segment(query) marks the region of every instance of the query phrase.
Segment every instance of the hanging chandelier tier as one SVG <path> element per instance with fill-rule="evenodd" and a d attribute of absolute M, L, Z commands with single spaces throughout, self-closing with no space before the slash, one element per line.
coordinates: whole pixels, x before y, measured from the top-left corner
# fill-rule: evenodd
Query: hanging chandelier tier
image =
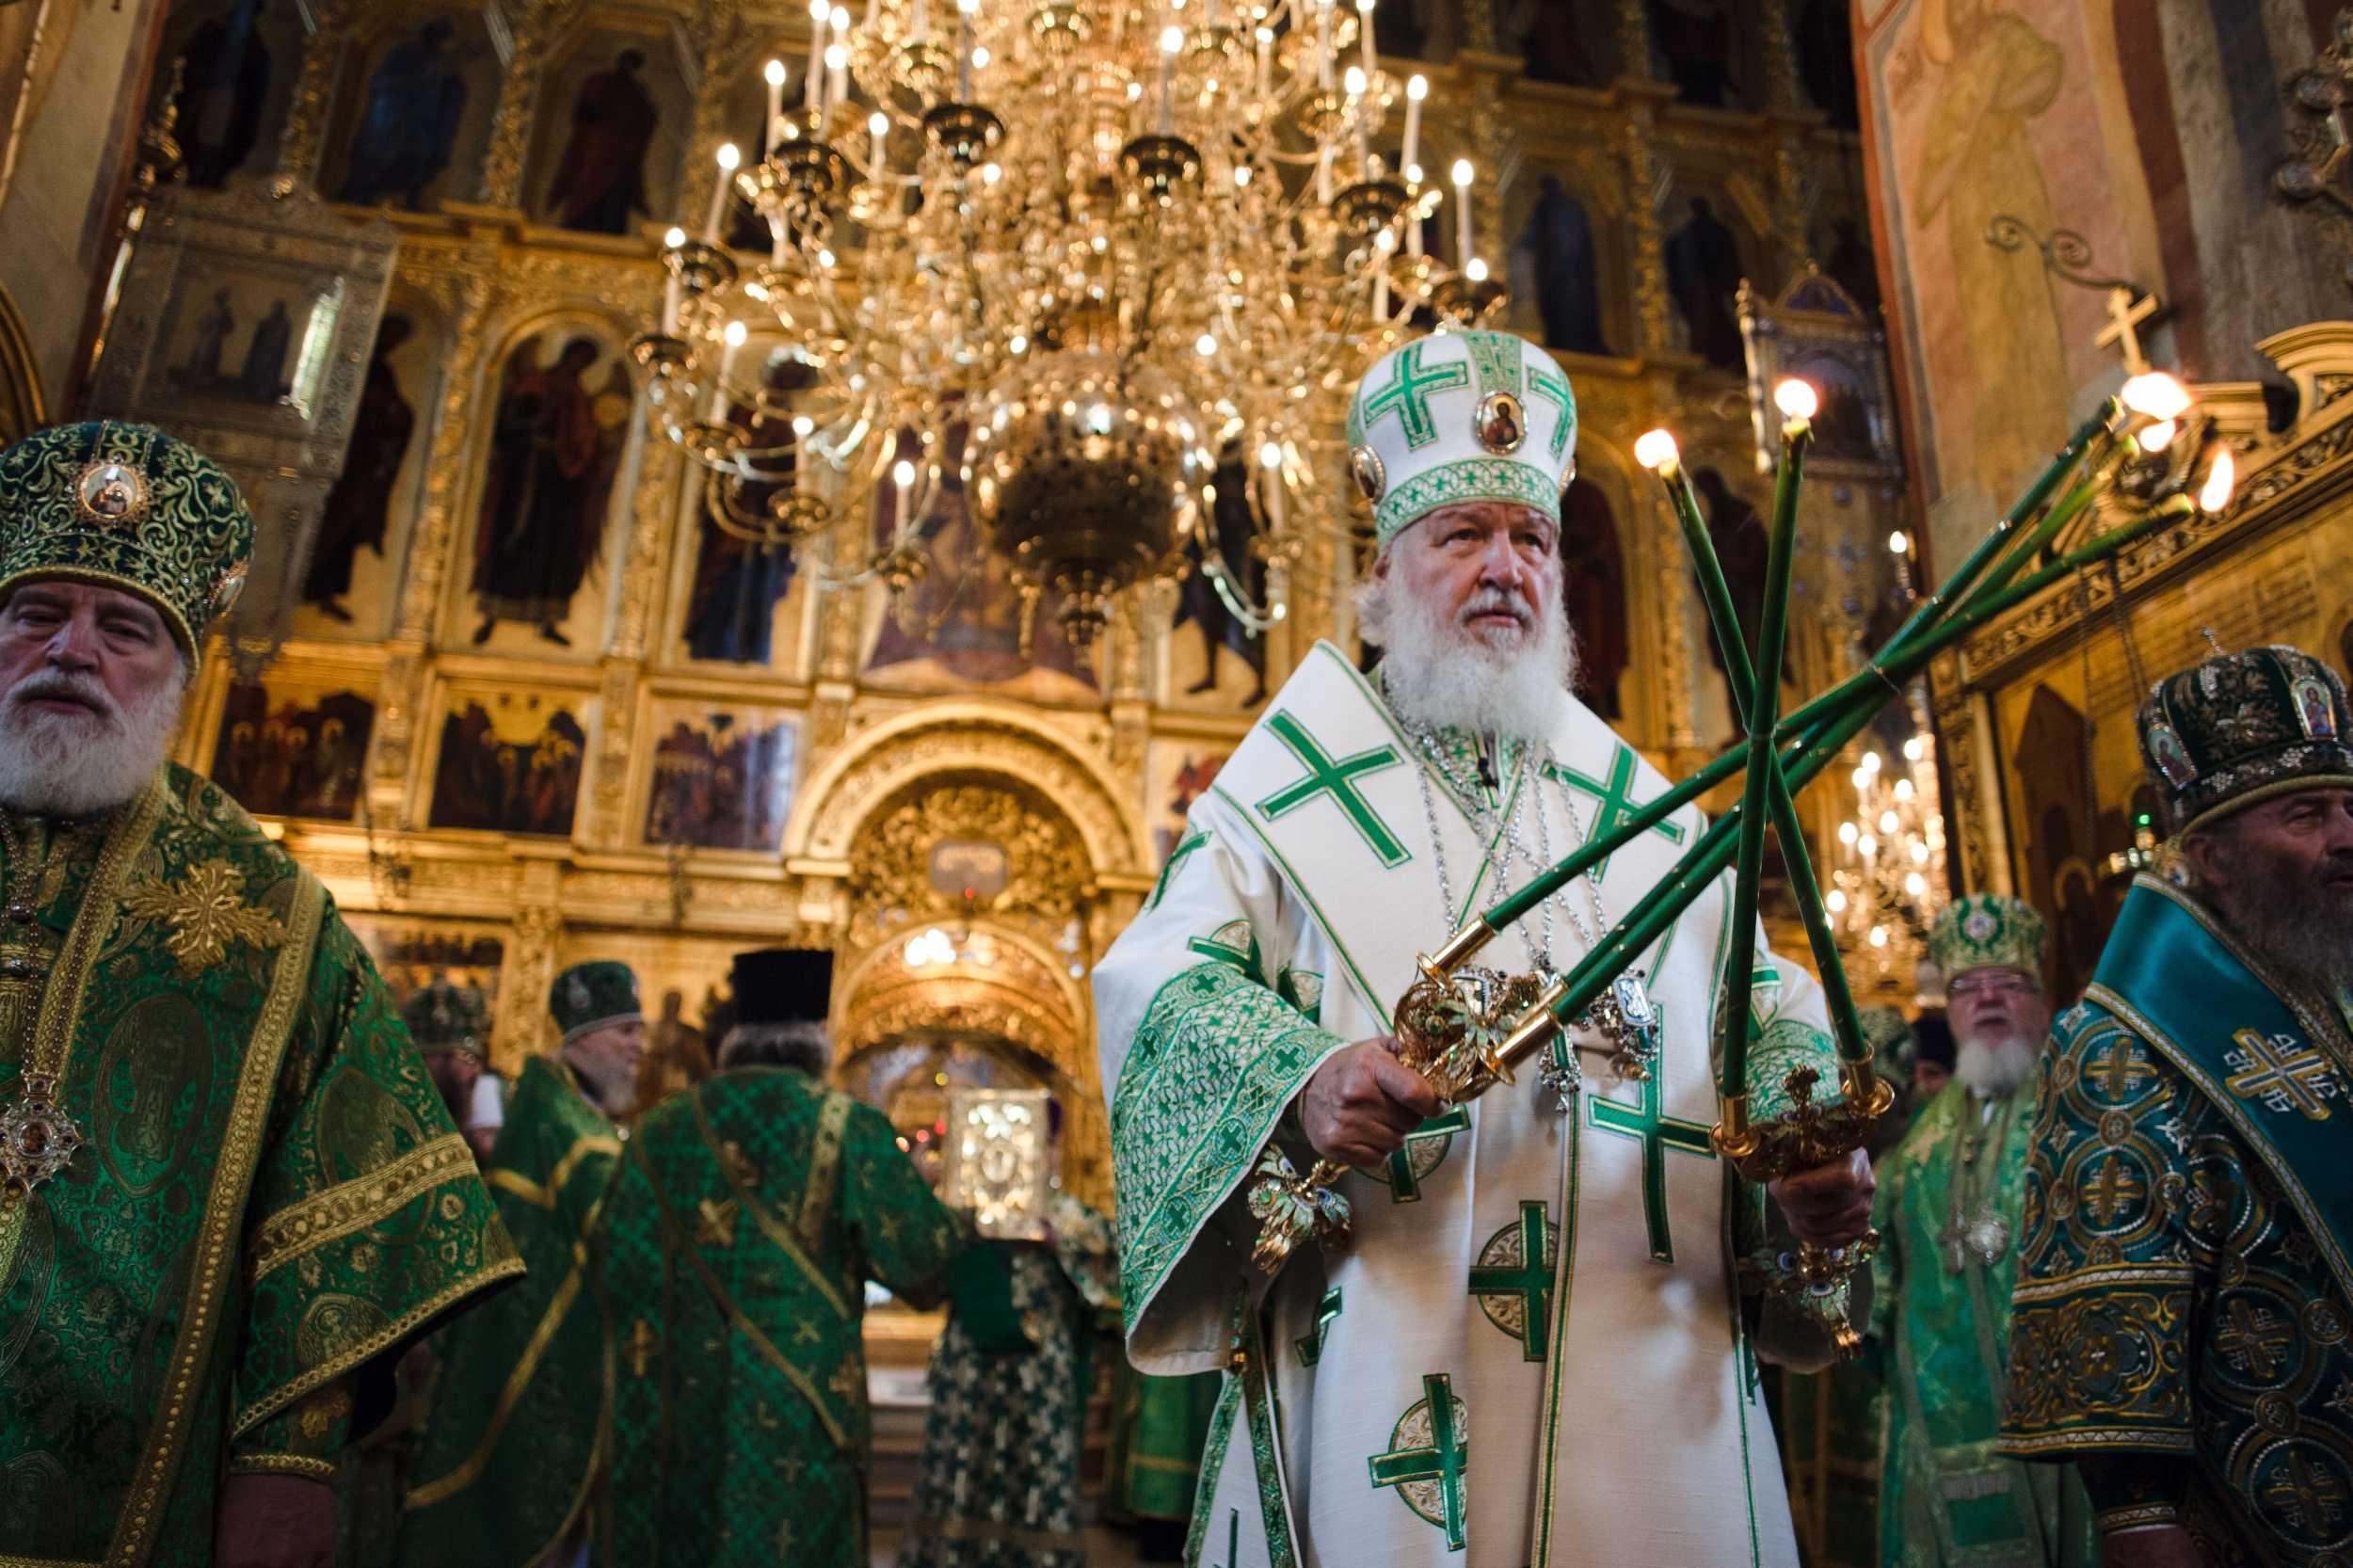
<path fill-rule="evenodd" d="M 1074 639 L 1091 636 L 1120 590 L 1201 566 L 1229 592 L 1238 579 L 1201 522 L 1216 474 L 1244 488 L 1261 561 L 1288 561 L 1316 534 L 1346 535 L 1345 488 L 1314 482 L 1335 460 L 1348 390 L 1369 363 L 1422 318 L 1470 323 L 1503 299 L 1476 260 L 1458 272 L 1423 254 L 1422 231 L 1442 195 L 1418 166 L 1422 77 L 1401 85 L 1378 66 L 1369 1 L 1073 0 L 872 0 L 862 18 L 818 0 L 799 106 L 784 105 L 785 69 L 771 61 L 766 146 L 749 165 L 722 148 L 719 183 L 699 239 L 670 231 L 664 320 L 636 342 L 654 427 L 723 485 L 756 488 L 761 538 L 790 544 L 853 523 L 895 485 L 892 522 L 852 553 L 868 575 L 903 586 L 921 579 L 924 528 L 953 496 L 1030 594 L 1058 593 Z M 728 248 L 730 197 L 758 214 L 770 241 L 764 264 Z M 1393 168 L 1375 141 L 1401 104 L 1404 121 Z M 718 510 L 744 525 L 750 508 L 729 501 Z M 1272 619 L 1281 605 L 1241 607 Z"/>

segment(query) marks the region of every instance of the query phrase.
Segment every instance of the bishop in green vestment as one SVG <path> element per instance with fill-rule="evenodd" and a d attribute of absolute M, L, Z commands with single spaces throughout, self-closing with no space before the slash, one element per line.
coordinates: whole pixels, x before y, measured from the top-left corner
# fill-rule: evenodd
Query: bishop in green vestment
<path fill-rule="evenodd" d="M 2041 1078 L 2024 1200 L 2004 1447 L 2024 1458 L 2075 1460 L 2099 1508 L 2109 1568 L 2201 1563 L 2209 1568 L 2315 1568 L 2345 1563 L 2353 1546 L 2353 1171 L 2344 1135 L 2353 1106 L 2353 1029 L 2346 1009 L 2353 952 L 2353 749 L 2344 684 L 2328 665 L 2292 648 L 2267 647 L 2219 656 L 2157 683 L 2137 716 L 2141 749 L 2178 856 L 2172 875 L 2141 875 L 2129 892 L 2082 1004 L 2061 1019 Z"/>
<path fill-rule="evenodd" d="M 2039 914 L 2015 899 L 1977 893 L 1943 910 L 1929 937 L 1929 956 L 1946 977 L 1957 1049 L 1955 1077 L 1918 1114 L 1902 1143 L 1881 1161 L 1874 1219 L 1881 1240 L 1875 1257 L 1874 1330 L 1888 1363 L 1889 1394 L 1879 1539 L 1883 1568 L 2068 1568 L 2097 1560 L 2089 1506 L 2071 1469 L 2027 1465 L 1996 1450 L 2009 1336 L 2009 1300 L 2034 1088 L 2031 1075 L 2051 1018 L 2041 982 L 2048 929 Z"/>
<path fill-rule="evenodd" d="M 732 973 L 737 1013 L 712 1079 L 672 1096 L 644 1117 L 627 1146 L 600 1224 L 616 1340 L 610 1528 L 597 1553 L 604 1568 L 733 1568 L 790 1562 L 795 1568 L 869 1568 L 865 1491 L 870 1434 L 861 1329 L 866 1282 L 874 1280 L 919 1307 L 939 1302 L 969 1228 L 933 1196 L 882 1113 L 824 1084 L 830 955 L 774 951 L 738 955 Z"/>
<path fill-rule="evenodd" d="M 147 427 L 109 423 L 52 428 L 0 453 L 0 1562 L 55 1564 L 242 1565 L 265 1549 L 332 1550 L 336 1462 L 349 1438 L 382 1414 L 392 1363 L 408 1342 L 523 1267 L 376 971 L 323 889 L 216 786 L 163 760 L 203 629 L 233 597 L 251 550 L 253 520 L 226 473 L 184 444 Z"/>
<path fill-rule="evenodd" d="M 472 1568 L 534 1568 L 564 1560 L 594 1501 L 613 1367 L 590 1234 L 622 1146 L 613 1116 L 628 1111 L 646 1032 L 636 980 L 629 966 L 610 960 L 576 965 L 556 977 L 548 1005 L 563 1039 L 556 1056 L 533 1055 L 521 1068 L 486 1176 L 507 1227 L 531 1269 L 525 1285 L 451 1326 L 435 1343 L 441 1366 L 402 1528 L 400 1561 L 424 1568 L 449 1562 L 452 1542 L 463 1542 Z"/>

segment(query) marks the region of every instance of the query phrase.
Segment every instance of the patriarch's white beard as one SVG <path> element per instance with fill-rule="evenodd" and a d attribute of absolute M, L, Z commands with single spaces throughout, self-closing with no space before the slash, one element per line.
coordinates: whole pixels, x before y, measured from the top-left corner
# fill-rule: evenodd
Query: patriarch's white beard
<path fill-rule="evenodd" d="M 164 763 L 180 717 L 184 684 L 167 680 L 132 707 L 120 706 L 93 676 L 47 669 L 21 681 L 0 699 L 0 807 L 42 816 L 81 817 L 120 807 L 132 800 Z M 29 702 L 43 696 L 70 696 L 93 703 L 98 711 L 68 712 L 33 710 Z"/>
<path fill-rule="evenodd" d="M 1539 742 L 1552 739 L 1561 722 L 1561 697 L 1575 685 L 1575 640 L 1563 616 L 1544 615 L 1518 594 L 1489 590 L 1473 600 L 1455 619 L 1435 604 L 1416 600 L 1404 590 L 1398 573 L 1373 578 L 1358 591 L 1358 616 L 1364 636 L 1382 648 L 1384 693 L 1397 716 L 1407 724 Z M 1463 623 L 1468 616 L 1497 608 L 1513 610 L 1522 621 L 1517 630 L 1475 630 Z"/>
<path fill-rule="evenodd" d="M 1993 1037 L 1958 1039 L 1955 1075 L 1983 1098 L 2004 1098 L 2026 1080 L 2033 1071 L 2040 1044 L 2016 1034 Z"/>

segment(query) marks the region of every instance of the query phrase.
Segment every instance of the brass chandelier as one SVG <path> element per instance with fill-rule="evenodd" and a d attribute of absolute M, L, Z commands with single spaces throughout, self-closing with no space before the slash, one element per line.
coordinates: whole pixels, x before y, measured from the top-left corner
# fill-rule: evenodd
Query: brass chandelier
<path fill-rule="evenodd" d="M 636 339 L 653 428 L 700 465 L 719 526 L 762 547 L 797 546 L 867 518 L 866 500 L 890 501 L 893 527 L 840 557 L 903 592 L 931 569 L 919 523 L 957 488 L 979 538 L 1008 561 L 1030 603 L 1051 592 L 1073 643 L 1090 640 L 1120 590 L 1187 570 L 1189 540 L 1229 607 L 1259 627 L 1281 615 L 1283 568 L 1316 532 L 1346 529 L 1344 488 L 1313 482 L 1335 459 L 1349 386 L 1417 313 L 1464 323 L 1487 313 L 1503 296 L 1476 260 L 1459 272 L 1422 253 L 1421 230 L 1441 194 L 1417 166 L 1422 78 L 1401 85 L 1377 62 L 1366 0 L 871 0 L 863 17 L 818 0 L 798 107 L 785 104 L 785 67 L 770 61 L 767 148 L 748 164 L 729 146 L 699 239 L 673 228 L 663 253 L 670 277 L 661 328 Z M 1206 520 L 1220 472 L 1247 492 L 1251 554 L 1268 568 L 1266 601 L 1255 602 Z M 730 193 L 764 219 L 771 244 L 762 258 L 726 246 Z M 1399 168 L 1385 165 L 1374 138 L 1402 104 Z M 793 363 L 790 396 L 775 390 L 779 359 Z M 1471 170 L 1455 164 L 1459 205 Z M 1465 207 L 1458 254 L 1471 255 Z"/>

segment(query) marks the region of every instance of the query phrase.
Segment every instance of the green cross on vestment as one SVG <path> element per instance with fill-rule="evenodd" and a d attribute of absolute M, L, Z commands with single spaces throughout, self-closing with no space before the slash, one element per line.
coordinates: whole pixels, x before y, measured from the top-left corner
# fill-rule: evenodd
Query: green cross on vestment
<path fill-rule="evenodd" d="M 1475 1297 L 1516 1297 L 1522 1308 L 1524 1360 L 1545 1360 L 1549 1325 L 1549 1307 L 1555 1262 L 1545 1202 L 1522 1199 L 1517 1225 L 1520 1260 L 1519 1264 L 1473 1265 L 1469 1271 L 1469 1290 Z M 1511 1234 L 1511 1226 L 1488 1241 L 1490 1250 Z"/>
<path fill-rule="evenodd" d="M 1570 436 L 1575 428 L 1575 406 L 1570 385 L 1566 378 L 1542 366 L 1529 366 L 1529 397 L 1554 403 L 1559 409 L 1559 418 L 1547 445 L 1552 458 L 1557 461 L 1564 456 Z"/>
<path fill-rule="evenodd" d="M 1189 939 L 1188 950 L 1215 962 L 1229 965 L 1258 984 L 1268 984 L 1260 945 L 1247 920 L 1236 920 L 1220 926 L 1211 936 Z M 1276 996 L 1313 1021 L 1320 1021 L 1322 983 L 1319 972 L 1285 967 L 1272 983 Z"/>
<path fill-rule="evenodd" d="M 1319 1362 L 1329 1326 L 1342 1313 L 1342 1292 L 1337 1287 L 1326 1290 L 1321 1301 L 1316 1323 L 1310 1334 L 1296 1340 L 1295 1345 L 1303 1366 L 1313 1367 Z"/>
<path fill-rule="evenodd" d="M 1239 1546 L 1239 1508 L 1229 1509 L 1228 1545 L 1225 1563 L 1221 1565 L 1212 1564 L 1212 1568 L 1240 1568 Z"/>
<path fill-rule="evenodd" d="M 1156 907 L 1164 896 L 1173 877 L 1183 861 L 1209 841 L 1209 834 L 1206 829 L 1186 834 L 1174 848 L 1161 869 L 1154 887 L 1143 908 L 1147 912 Z"/>
<path fill-rule="evenodd" d="M 1505 333 L 1475 330 L 1460 333 L 1477 378 L 1477 391 L 1483 396 L 1502 392 L 1518 398 L 1523 392 L 1524 352 L 1522 340 Z"/>
<path fill-rule="evenodd" d="M 1438 431 L 1428 403 L 1427 393 L 1466 387 L 1470 381 L 1470 371 L 1461 360 L 1424 369 L 1419 361 L 1424 344 L 1415 342 L 1398 353 L 1391 380 L 1361 403 L 1361 423 L 1366 433 L 1390 413 L 1398 414 L 1409 449 L 1418 449 L 1437 440 Z"/>
<path fill-rule="evenodd" d="M 1409 851 L 1359 792 L 1355 780 L 1360 776 L 1404 764 L 1396 747 L 1385 744 L 1336 761 L 1288 710 L 1275 712 L 1267 721 L 1267 728 L 1309 769 L 1307 776 L 1259 800 L 1255 808 L 1270 823 L 1312 801 L 1329 795 L 1385 867 L 1396 867 L 1410 858 Z"/>
<path fill-rule="evenodd" d="M 1632 797 L 1639 761 L 1632 747 L 1620 744 L 1613 757 L 1607 780 L 1598 780 L 1565 765 L 1548 761 L 1544 765 L 1547 775 L 1559 782 L 1594 796 L 1599 808 L 1586 837 L 1589 842 L 1611 833 L 1632 819 L 1642 804 Z M 1685 826 L 1664 818 L 1650 828 L 1678 846 L 1686 840 Z M 1606 876 L 1610 856 L 1604 856 L 1591 868 L 1589 874 L 1597 886 Z"/>
<path fill-rule="evenodd" d="M 1470 1125 L 1466 1106 L 1456 1105 L 1441 1115 L 1428 1119 L 1405 1137 L 1405 1146 L 1388 1157 L 1388 1176 L 1394 1203 L 1418 1202 L 1420 1175 L 1415 1171 L 1412 1159 L 1415 1144 L 1435 1139 L 1449 1139 L 1455 1133 L 1468 1132 Z M 1433 1171 L 1445 1157 L 1446 1149 L 1442 1144 L 1431 1167 Z"/>
<path fill-rule="evenodd" d="M 1464 1478 L 1467 1468 L 1467 1432 L 1462 1430 L 1449 1375 L 1428 1373 L 1422 1378 L 1426 1401 L 1408 1410 L 1392 1434 L 1393 1450 L 1369 1457 L 1371 1482 L 1376 1489 L 1397 1485 L 1410 1509 L 1444 1528 L 1449 1552 L 1465 1548 L 1466 1525 Z M 1433 1518 L 1401 1488 L 1435 1481 L 1441 1503 L 1440 1517 Z M 1407 1447 L 1400 1440 L 1417 1409 L 1426 1408 L 1428 1435 L 1426 1441 Z"/>
<path fill-rule="evenodd" d="M 1595 1095 L 1586 1096 L 1589 1126 L 1640 1141 L 1641 1145 L 1644 1207 L 1650 1251 L 1655 1261 L 1672 1262 L 1673 1258 L 1668 1206 L 1665 1150 L 1671 1147 L 1691 1156 L 1711 1160 L 1716 1158 L 1707 1125 L 1679 1120 L 1662 1115 L 1662 1062 L 1641 1083 L 1641 1097 L 1639 1108 Z"/>

